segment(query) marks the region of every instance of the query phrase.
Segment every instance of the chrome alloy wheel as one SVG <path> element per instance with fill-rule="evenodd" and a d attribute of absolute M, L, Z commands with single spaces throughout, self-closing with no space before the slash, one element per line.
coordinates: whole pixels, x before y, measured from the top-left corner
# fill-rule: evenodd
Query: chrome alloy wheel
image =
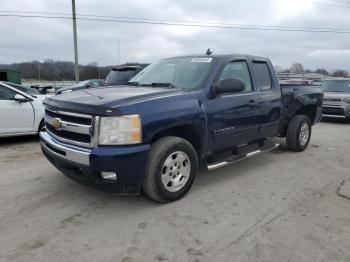
<path fill-rule="evenodd" d="M 305 146 L 307 144 L 309 137 L 310 133 L 310 129 L 308 124 L 306 123 L 304 123 L 301 127 L 299 137 L 299 142 L 301 146 Z"/>
<path fill-rule="evenodd" d="M 172 192 L 176 192 L 182 189 L 186 184 L 190 176 L 191 170 L 191 163 L 189 158 L 186 153 L 180 151 L 176 151 L 168 156 L 163 165 L 162 170 L 161 179 L 164 186 L 167 191 Z"/>

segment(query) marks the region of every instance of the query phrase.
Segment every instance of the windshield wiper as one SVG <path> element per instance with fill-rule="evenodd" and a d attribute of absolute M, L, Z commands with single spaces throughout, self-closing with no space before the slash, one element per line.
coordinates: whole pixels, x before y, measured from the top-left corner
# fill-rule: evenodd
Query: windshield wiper
<path fill-rule="evenodd" d="M 136 86 L 140 86 L 139 82 L 128 82 L 128 85 Z"/>

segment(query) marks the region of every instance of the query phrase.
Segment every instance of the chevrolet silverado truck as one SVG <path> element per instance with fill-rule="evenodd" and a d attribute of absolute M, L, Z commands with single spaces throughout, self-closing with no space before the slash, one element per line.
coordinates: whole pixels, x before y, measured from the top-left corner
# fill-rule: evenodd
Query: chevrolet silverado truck
<path fill-rule="evenodd" d="M 130 195 L 138 194 L 142 191 L 151 198 L 162 203 L 178 200 L 188 192 L 194 180 L 199 165 L 212 170 L 277 147 L 276 137 L 285 137 L 288 148 L 293 151 L 298 152 L 305 150 L 309 144 L 312 126 L 320 120 L 323 98 L 323 93 L 319 88 L 285 86 L 281 89 L 272 64 L 269 59 L 253 56 L 233 55 L 198 55 L 169 58 L 155 62 L 140 72 L 124 86 L 83 90 L 47 98 L 44 102 L 46 109 L 45 119 L 46 127 L 40 134 L 43 153 L 52 164 L 65 175 L 79 182 L 109 191 Z"/>

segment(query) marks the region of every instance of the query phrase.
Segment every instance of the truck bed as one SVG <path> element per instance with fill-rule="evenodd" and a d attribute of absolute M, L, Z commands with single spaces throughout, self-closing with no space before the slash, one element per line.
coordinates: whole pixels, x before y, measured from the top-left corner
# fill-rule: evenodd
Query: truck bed
<path fill-rule="evenodd" d="M 316 86 L 285 85 L 281 85 L 281 89 L 282 99 L 281 98 L 282 106 L 282 112 L 281 121 L 279 129 L 279 135 L 284 136 L 289 122 L 294 115 L 298 114 L 298 112 L 302 107 L 302 112 L 314 117 L 310 117 L 313 125 L 317 123 L 320 119 L 321 115 L 321 111 L 323 99 L 323 91 L 320 87 Z M 310 112 L 305 112 L 305 110 L 308 111 Z"/>

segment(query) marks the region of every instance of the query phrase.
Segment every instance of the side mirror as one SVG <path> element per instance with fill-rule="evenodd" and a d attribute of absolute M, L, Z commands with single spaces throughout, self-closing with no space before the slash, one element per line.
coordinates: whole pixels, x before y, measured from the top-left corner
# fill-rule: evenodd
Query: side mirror
<path fill-rule="evenodd" d="M 14 100 L 20 102 L 20 103 L 24 102 L 28 102 L 30 100 L 28 99 L 22 95 L 18 94 L 17 93 L 14 97 Z"/>
<path fill-rule="evenodd" d="M 230 78 L 222 80 L 215 86 L 215 91 L 216 95 L 223 94 L 228 94 L 241 92 L 245 90 L 245 84 L 242 80 L 235 78 Z"/>

